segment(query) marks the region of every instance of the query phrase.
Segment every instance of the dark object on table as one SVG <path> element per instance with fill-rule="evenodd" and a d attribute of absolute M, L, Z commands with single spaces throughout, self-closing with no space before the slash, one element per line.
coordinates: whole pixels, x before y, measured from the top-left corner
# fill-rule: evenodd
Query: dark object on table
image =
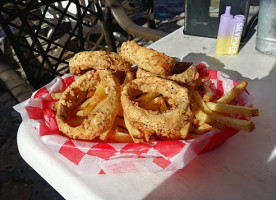
<path fill-rule="evenodd" d="M 195 35 L 199 36 L 216 38 L 217 36 L 220 19 L 220 15 L 224 13 L 226 6 L 231 6 L 231 14 L 234 15 L 240 14 L 245 16 L 247 22 L 248 11 L 249 13 L 249 6 L 250 0 L 234 0 L 230 1 L 222 0 L 185 0 L 185 18 L 184 33 L 190 35 Z M 246 28 L 246 23 L 245 26 Z"/>

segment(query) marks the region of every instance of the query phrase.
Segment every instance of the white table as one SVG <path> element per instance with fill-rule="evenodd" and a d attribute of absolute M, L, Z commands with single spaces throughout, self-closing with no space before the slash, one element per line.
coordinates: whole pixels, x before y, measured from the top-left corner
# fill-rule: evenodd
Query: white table
<path fill-rule="evenodd" d="M 248 89 L 255 99 L 254 104 L 260 111 L 260 117 L 253 119 L 257 128 L 251 133 L 242 132 L 232 137 L 222 146 L 208 153 L 199 156 L 195 159 L 182 170 L 156 173 L 130 173 L 124 174 L 80 176 L 70 169 L 62 162 L 54 157 L 52 153 L 40 142 L 38 136 L 33 132 L 32 128 L 21 125 L 18 131 L 18 145 L 20 153 L 24 159 L 66 199 L 161 199 L 222 199 L 226 200 L 241 199 L 276 199 L 276 193 L 276 93 L 276 57 L 263 54 L 255 50 L 256 39 L 254 35 L 236 56 L 221 56 L 215 55 L 216 39 L 196 37 L 183 35 L 182 28 L 151 45 L 155 49 L 180 59 L 197 63 L 205 61 L 213 68 L 224 72 L 230 75 L 232 79 L 239 81 L 244 80 L 249 81 Z"/>

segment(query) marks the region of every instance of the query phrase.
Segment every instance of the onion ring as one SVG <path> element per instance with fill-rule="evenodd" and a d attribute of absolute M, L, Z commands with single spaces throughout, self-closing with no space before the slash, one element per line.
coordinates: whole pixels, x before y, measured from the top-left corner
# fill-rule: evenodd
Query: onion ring
<path fill-rule="evenodd" d="M 158 135 L 163 136 L 170 139 L 176 139 L 180 137 L 180 131 L 181 127 L 187 123 L 192 113 L 189 106 L 190 102 L 187 88 L 183 87 L 172 81 L 164 79 L 157 77 L 142 77 L 134 80 L 127 84 L 123 89 L 121 96 L 121 100 L 124 112 L 124 116 L 127 121 L 134 127 L 139 130 L 156 133 Z M 134 101 L 135 97 L 140 94 L 148 92 L 157 92 L 165 97 L 170 99 L 173 103 L 172 107 L 168 110 L 164 112 L 161 112 L 149 110 L 139 107 L 138 103 Z"/>
<path fill-rule="evenodd" d="M 119 80 L 115 78 L 111 71 L 105 70 L 99 70 L 95 71 L 90 71 L 81 76 L 81 77 L 70 85 L 63 93 L 58 103 L 57 110 L 56 118 L 58 126 L 60 131 L 70 137 L 75 139 L 79 139 L 92 140 L 98 136 L 107 133 L 112 127 L 120 105 L 120 85 Z M 107 84 L 105 90 L 108 96 L 98 103 L 105 106 L 98 106 L 84 119 L 80 125 L 74 127 L 69 124 L 67 120 L 70 116 L 76 107 L 80 105 L 84 101 L 89 90 L 94 89 L 100 81 L 105 81 Z"/>
<path fill-rule="evenodd" d="M 173 69 L 176 62 L 174 58 L 168 56 L 163 53 L 157 51 L 149 48 L 139 46 L 134 40 L 133 41 L 129 41 L 125 42 L 121 45 L 121 51 L 120 56 L 127 61 L 133 64 L 136 64 L 138 67 L 155 74 L 161 74 L 165 75 L 171 72 L 172 68 Z"/>
<path fill-rule="evenodd" d="M 172 80 L 178 83 L 178 84 L 186 86 L 189 85 L 199 78 L 199 74 L 195 66 L 191 63 L 181 62 L 177 62 L 173 70 L 170 75 L 164 76 L 166 75 L 157 75 L 144 70 L 145 69 L 139 68 L 138 69 L 136 74 L 137 78 L 148 76 L 158 76 L 162 78 Z"/>
<path fill-rule="evenodd" d="M 117 71 L 130 71 L 132 70 L 131 65 L 130 63 L 121 58 L 118 54 L 114 52 L 100 51 L 84 51 L 76 54 L 74 56 L 69 62 L 69 66 L 70 72 L 72 75 L 76 75 L 78 76 L 83 74 L 87 71 L 92 69 L 96 70 L 100 70 L 109 69 Z"/>

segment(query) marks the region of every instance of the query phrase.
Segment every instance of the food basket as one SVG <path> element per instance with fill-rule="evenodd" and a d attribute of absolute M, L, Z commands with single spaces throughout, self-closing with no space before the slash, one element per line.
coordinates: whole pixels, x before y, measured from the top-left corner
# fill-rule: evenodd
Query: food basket
<path fill-rule="evenodd" d="M 54 156 L 60 159 L 79 174 L 103 174 L 150 171 L 151 172 L 174 170 L 180 169 L 184 167 L 199 154 L 207 152 L 219 146 L 231 137 L 240 131 L 227 127 L 224 131 L 214 130 L 206 133 L 201 136 L 194 139 L 171 141 L 159 141 L 139 143 L 104 143 L 76 140 L 67 137 L 60 134 L 55 118 L 55 114 L 52 110 L 53 103 L 55 103 L 50 94 L 64 91 L 77 78 L 68 74 L 62 77 L 58 77 L 48 84 L 35 92 L 29 99 L 15 106 L 14 109 L 20 113 L 24 124 L 28 126 L 32 126 L 43 144 L 52 152 Z M 207 63 L 203 62 L 196 66 L 201 78 L 210 74 L 210 80 L 206 82 L 218 97 L 222 96 L 233 88 L 238 83 L 230 79 L 230 77 L 222 72 L 210 69 Z M 238 105 L 251 106 L 253 99 L 245 89 L 236 99 Z M 234 116 L 238 118 L 247 119 L 243 116 Z"/>

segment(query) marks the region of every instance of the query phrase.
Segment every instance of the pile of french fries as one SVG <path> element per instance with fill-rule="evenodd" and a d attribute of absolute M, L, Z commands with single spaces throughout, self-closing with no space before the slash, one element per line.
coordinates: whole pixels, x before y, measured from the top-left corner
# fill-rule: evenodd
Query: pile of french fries
<path fill-rule="evenodd" d="M 192 116 L 186 124 L 180 129 L 181 139 L 193 139 L 207 132 L 215 129 L 222 130 L 226 127 L 231 127 L 235 129 L 250 132 L 255 129 L 255 124 L 251 121 L 240 119 L 232 116 L 241 115 L 251 117 L 258 116 L 259 114 L 258 109 L 250 107 L 235 105 L 236 103 L 235 99 L 238 97 L 241 92 L 245 90 L 247 86 L 247 82 L 243 81 L 234 87 L 225 95 L 218 99 L 217 98 L 215 93 L 207 86 L 204 83 L 209 80 L 209 76 L 198 79 L 198 80 L 189 90 L 191 97 L 191 103 L 190 107 L 192 112 Z M 144 136 L 146 141 L 153 141 L 152 133 L 143 132 L 131 126 L 129 122 L 124 119 L 122 106 L 119 111 L 114 123 L 112 130 L 100 136 L 100 139 L 109 142 L 121 142 L 125 143 L 132 142 L 140 142 L 145 140 L 137 139 L 142 135 Z M 79 126 L 86 117 L 92 112 L 96 112 L 98 106 L 105 106 L 100 103 L 108 94 L 106 84 L 102 81 L 98 85 L 95 91 L 89 91 L 87 95 L 87 99 L 73 111 L 74 115 L 68 122 L 71 126 Z M 170 109 L 173 101 L 155 92 L 150 92 L 139 96 L 134 100 L 144 109 L 162 112 L 165 112 Z M 134 79 L 133 73 L 127 72 L 124 80 L 121 86 L 121 89 L 129 82 Z M 52 93 L 51 95 L 54 100 L 58 101 L 62 93 Z M 57 107 L 57 103 L 53 107 L 54 111 Z"/>
<path fill-rule="evenodd" d="M 240 119 L 233 117 L 234 116 L 240 115 L 250 117 L 258 116 L 259 114 L 258 109 L 250 107 L 234 105 L 238 103 L 234 100 L 247 88 L 247 81 L 243 81 L 230 90 L 230 91 L 220 98 L 216 100 L 211 100 L 216 98 L 214 93 L 212 96 L 212 92 L 210 88 L 205 91 L 207 92 L 200 96 L 200 92 L 196 90 L 192 91 L 192 98 L 194 102 L 192 105 L 192 111 L 195 117 L 199 122 L 199 126 L 195 130 L 194 134 L 200 134 L 205 133 L 210 130 L 215 129 L 223 130 L 227 126 L 235 129 L 244 131 L 249 132 L 254 131 L 255 127 L 254 123 L 251 121 Z"/>

